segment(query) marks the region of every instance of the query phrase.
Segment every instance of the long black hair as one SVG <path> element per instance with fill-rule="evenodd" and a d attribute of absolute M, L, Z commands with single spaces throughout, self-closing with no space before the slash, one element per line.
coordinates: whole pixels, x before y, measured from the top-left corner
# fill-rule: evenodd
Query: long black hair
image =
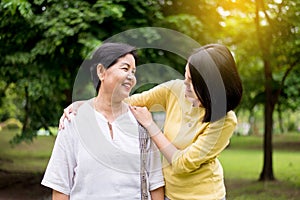
<path fill-rule="evenodd" d="M 189 58 L 189 66 L 193 87 L 198 98 L 205 110 L 205 114 L 202 122 L 213 122 L 225 116 L 227 112 L 236 108 L 239 104 L 241 100 L 243 91 L 241 79 L 238 73 L 235 61 L 229 49 L 223 45 L 217 44 L 209 44 L 197 49 Z"/>

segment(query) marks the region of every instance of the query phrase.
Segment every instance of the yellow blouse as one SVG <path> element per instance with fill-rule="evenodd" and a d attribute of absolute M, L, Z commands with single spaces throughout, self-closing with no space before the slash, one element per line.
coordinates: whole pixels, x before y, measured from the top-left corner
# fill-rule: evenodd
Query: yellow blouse
<path fill-rule="evenodd" d="M 184 97 L 185 86 L 182 80 L 174 80 L 159 85 L 148 91 L 131 96 L 129 100 L 130 104 L 138 106 L 145 106 L 151 111 L 166 111 L 166 117 L 164 127 L 164 135 L 176 146 L 178 150 L 173 156 L 171 165 L 167 163 L 166 159 L 163 159 L 163 172 L 165 180 L 165 195 L 172 200 L 219 200 L 225 197 L 226 192 L 223 177 L 223 169 L 217 157 L 227 146 L 235 128 L 237 123 L 236 115 L 233 111 L 229 111 L 225 117 L 213 123 L 202 123 L 203 116 L 205 111 L 203 107 L 193 107 L 191 103 Z"/>

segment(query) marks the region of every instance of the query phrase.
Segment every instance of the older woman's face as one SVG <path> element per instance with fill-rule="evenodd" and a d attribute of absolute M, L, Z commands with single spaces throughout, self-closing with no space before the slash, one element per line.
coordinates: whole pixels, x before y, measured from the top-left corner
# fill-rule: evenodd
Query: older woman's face
<path fill-rule="evenodd" d="M 101 83 L 101 87 L 103 87 L 104 91 L 113 93 L 112 94 L 113 98 L 122 99 L 123 99 L 129 96 L 130 92 L 135 85 L 136 84 L 136 80 L 135 73 L 136 69 L 135 60 L 132 54 L 128 54 L 123 57 L 119 58 L 117 62 L 112 66 L 110 68 L 106 69 L 103 75 L 103 79 Z"/>

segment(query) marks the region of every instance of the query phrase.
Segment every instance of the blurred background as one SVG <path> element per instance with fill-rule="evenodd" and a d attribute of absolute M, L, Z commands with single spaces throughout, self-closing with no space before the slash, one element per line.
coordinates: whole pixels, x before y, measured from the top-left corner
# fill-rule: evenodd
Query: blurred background
<path fill-rule="evenodd" d="M 236 110 L 239 123 L 231 144 L 220 158 L 223 163 L 228 186 L 229 199 L 300 199 L 300 193 L 300 106 L 300 0 L 132 0 L 1 0 L 0 5 L 0 155 L 0 175 L 14 174 L 17 178 L 21 174 L 34 172 L 41 175 L 49 159 L 57 131 L 58 122 L 64 108 L 72 102 L 73 85 L 80 66 L 85 58 L 104 41 L 112 36 L 131 29 L 146 27 L 160 27 L 177 31 L 190 37 L 202 45 L 213 43 L 225 44 L 233 52 L 243 84 L 244 93 L 241 105 Z M 157 73 L 164 80 L 177 78 L 184 74 L 185 59 L 170 52 L 150 48 L 139 51 L 139 65 L 147 63 L 158 63 L 172 68 L 176 73 Z M 144 32 L 145 42 L 150 45 L 161 37 L 158 33 Z M 2 190 L 12 187 L 15 183 L 8 184 L 6 179 L 0 179 L 0 198 L 9 199 Z M 149 84 L 136 90 L 138 92 L 151 88 L 156 84 Z M 156 119 L 164 119 L 157 115 Z M 40 181 L 38 177 L 35 183 Z"/>

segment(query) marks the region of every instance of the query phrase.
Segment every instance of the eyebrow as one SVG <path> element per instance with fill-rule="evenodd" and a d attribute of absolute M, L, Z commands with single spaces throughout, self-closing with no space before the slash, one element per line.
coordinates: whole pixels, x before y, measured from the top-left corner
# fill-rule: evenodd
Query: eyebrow
<path fill-rule="evenodd" d="M 186 73 L 184 74 L 186 74 L 186 78 L 191 79 L 191 76 Z"/>
<path fill-rule="evenodd" d="M 187 70 L 188 69 L 184 69 L 186 70 L 187 78 L 190 79 L 191 79 L 191 75 L 190 70 L 188 75 Z"/>
<path fill-rule="evenodd" d="M 121 66 L 124 65 L 128 65 L 126 66 L 130 67 L 130 64 L 126 62 L 122 62 L 121 65 Z M 135 70 L 136 70 L 136 67 L 132 68 Z"/>
<path fill-rule="evenodd" d="M 119 63 L 122 65 L 128 65 L 126 66 L 130 67 L 130 64 L 126 62 Z"/>

